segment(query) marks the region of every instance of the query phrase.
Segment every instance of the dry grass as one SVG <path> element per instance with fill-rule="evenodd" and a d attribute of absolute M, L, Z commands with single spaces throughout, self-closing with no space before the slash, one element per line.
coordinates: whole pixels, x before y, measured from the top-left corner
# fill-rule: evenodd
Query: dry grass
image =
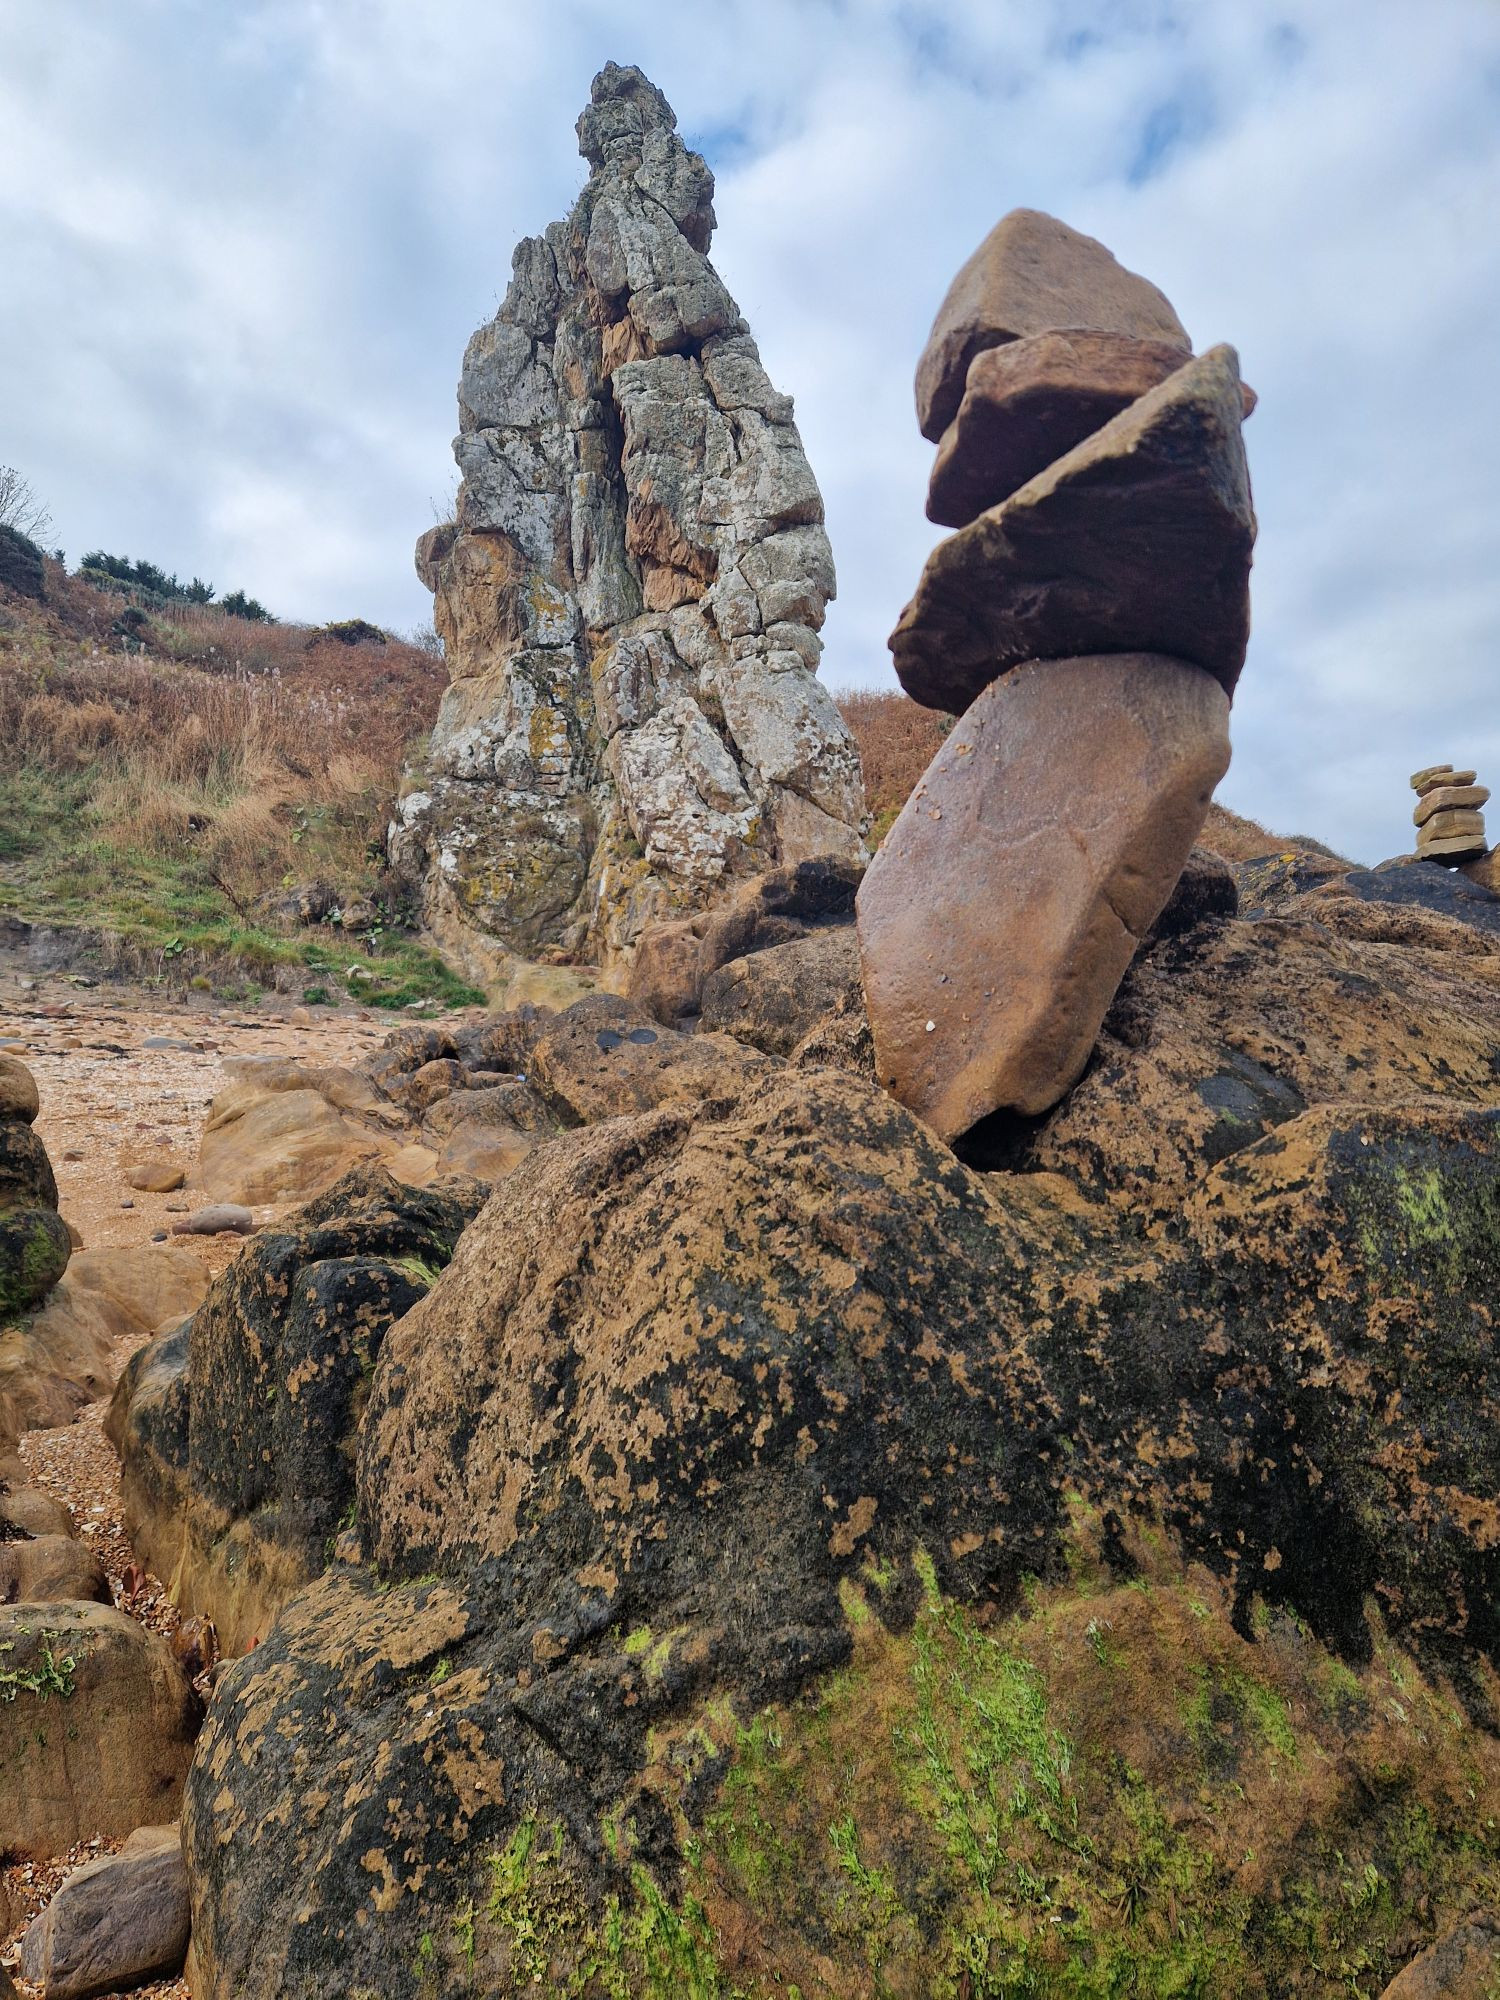
<path fill-rule="evenodd" d="M 396 887 L 379 878 L 381 843 L 403 763 L 432 723 L 447 677 L 435 652 L 401 640 L 346 646 L 300 626 L 259 626 L 192 605 L 149 616 L 133 639 L 119 629 L 125 601 L 48 565 L 48 602 L 38 607 L 8 597 L 0 607 L 0 902 L 29 918 L 157 940 L 169 954 L 229 942 L 235 931 L 259 934 L 240 942 L 263 959 L 268 905 L 292 882 L 325 881 L 339 903 Z"/>
<path fill-rule="evenodd" d="M 855 690 L 837 695 L 837 705 L 856 742 L 862 761 L 867 800 L 877 841 L 882 839 L 953 725 L 953 717 L 921 706 L 902 693 Z"/>

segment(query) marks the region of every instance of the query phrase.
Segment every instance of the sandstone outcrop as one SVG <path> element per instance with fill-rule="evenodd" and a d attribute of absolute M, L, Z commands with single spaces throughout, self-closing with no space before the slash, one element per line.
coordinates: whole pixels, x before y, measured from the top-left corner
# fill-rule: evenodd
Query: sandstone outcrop
<path fill-rule="evenodd" d="M 859 934 L 878 1076 L 945 1139 L 953 1140 L 997 1108 L 1033 1115 L 1051 1108 L 1081 1075 L 1110 1002 L 1138 946 L 1167 901 L 1229 759 L 1227 697 L 1207 674 L 1176 659 L 1125 654 L 1026 665 L 988 687 L 954 729 L 892 827 L 858 898 Z"/>
<path fill-rule="evenodd" d="M 1248 573 L 1256 528 L 1240 425 L 1254 404 L 1225 345 L 1194 359 L 1168 302 L 1091 240 L 1029 210 L 1005 217 L 953 283 L 917 372 L 918 407 L 925 433 L 940 440 L 928 512 L 960 530 L 935 548 L 890 641 L 899 679 L 913 698 L 963 718 L 909 798 L 861 885 L 857 902 L 862 970 L 878 1075 L 950 1141 L 993 1114 L 1041 1115 L 1083 1074 L 1105 1013 L 1135 950 L 1165 911 L 1228 762 L 1227 715 L 1249 638 Z"/>
<path fill-rule="evenodd" d="M 208 1274 L 199 1259 L 181 1247 L 148 1244 L 77 1252 L 41 1307 L 11 1328 L 0 1332 L 0 1450 L 25 1430 L 69 1423 L 83 1405 L 108 1394 L 115 1384 L 115 1344 L 127 1337 L 142 1338 L 180 1319 L 198 1304 L 207 1288 Z"/>
<path fill-rule="evenodd" d="M 433 1992 L 564 1990 L 591 1965 L 648 1991 L 656 1922 L 685 1926 L 699 1966 L 751 1993 L 812 1979 L 805 1938 L 817 1935 L 824 1991 L 866 1992 L 873 1935 L 895 1990 L 932 1991 L 954 1963 L 1038 1979 L 1105 1951 L 1167 1985 L 1166 1930 L 1119 1896 L 1133 1813 L 1195 1830 L 1195 1866 L 1171 1877 L 1202 1967 L 1234 1968 L 1237 1990 L 1305 1992 L 1339 1869 L 1377 1863 L 1387 1826 L 1416 1811 L 1458 1871 L 1423 1921 L 1450 1920 L 1488 1864 L 1472 1853 L 1473 1793 L 1497 1796 L 1500 1754 L 1454 1703 L 1485 1705 L 1497 1558 L 1486 1523 L 1500 1498 L 1500 1383 L 1475 1332 L 1494 1286 L 1500 1113 L 1456 1101 L 1308 1107 L 1197 1174 L 1156 1241 L 1061 1172 L 973 1174 L 872 1084 L 767 1062 L 708 1094 L 562 1133 L 501 1184 L 435 1287 L 386 1336 L 359 1445 L 358 1516 L 369 1566 L 336 1564 L 223 1681 L 191 1781 L 185 1822 L 203 1996 L 355 1995 L 419 1954 Z M 1390 1903 L 1357 1922 L 1371 1965 L 1393 1972 L 1431 1873 L 1389 1862 Z M 991 1893 L 1020 1857 L 1086 1914 L 1076 1935 L 1031 1923 L 1025 1892 Z M 952 1814 L 992 1812 L 993 1858 L 978 1888 L 951 1859 Z M 847 1871 L 820 1858 L 838 1844 L 889 1875 L 888 1900 L 850 1911 Z M 1393 1737 L 1381 1705 L 1393 1660 L 1422 1723 Z M 991 1717 L 987 1793 L 962 1749 L 971 1702 Z M 1052 1745 L 1053 1822 L 1032 1812 L 1038 1745 Z M 1213 916 L 1150 951 L 1259 926 Z M 958 1907 L 924 1924 L 918 1882 L 940 1878 Z M 1303 1763 L 1321 1780 L 1290 1820 L 1278 1802 Z M 1269 1914 L 1291 1896 L 1309 1928 L 1278 1932 Z"/>
<path fill-rule="evenodd" d="M 405 1189 L 377 1168 L 357 1169 L 283 1226 L 260 1234 L 214 1284 L 186 1326 L 140 1349 L 121 1376 L 105 1426 L 121 1456 L 123 1517 L 139 1557 L 166 1582 L 183 1613 L 210 1616 L 224 1652 L 238 1652 L 269 1629 L 282 1602 L 321 1571 L 353 1500 L 353 1437 L 386 1328 L 420 1297 L 444 1265 L 482 1192 Z"/>
<path fill-rule="evenodd" d="M 84 1865 L 71 1874 L 22 1938 L 21 1974 L 40 1988 L 45 2000 L 92 2000 L 92 1996 L 124 1992 L 180 1971 L 186 1954 L 189 1922 L 188 1888 L 178 1825 L 146 1826 L 132 1832 L 119 1851 Z"/>
<path fill-rule="evenodd" d="M 119 1610 L 101 1604 L 58 1601 L 0 1608 L 0 1815 L 0 1852 L 41 1860 L 93 1837 L 120 1838 L 176 1815 L 203 1708 L 164 1641 Z"/>
<path fill-rule="evenodd" d="M 58 1214 L 56 1182 L 45 1148 L 32 1126 L 39 1107 L 35 1081 L 19 1059 L 0 1052 L 0 1328 L 38 1303 L 58 1280 L 67 1265 L 71 1247 L 66 1225 Z"/>
<path fill-rule="evenodd" d="M 454 953 L 484 974 L 512 955 L 628 960 L 642 927 L 703 908 L 737 878 L 827 852 L 859 857 L 864 803 L 857 752 L 815 671 L 834 574 L 820 497 L 786 398 L 768 380 L 747 327 L 706 255 L 714 227 L 712 173 L 681 141 L 667 100 L 637 69 L 606 67 L 577 128 L 591 174 L 568 219 L 517 246 L 512 284 L 496 318 L 470 341 L 459 386 L 458 519 L 421 537 L 416 566 L 431 589 L 452 675 L 420 785 L 400 802 L 389 840 L 392 858 L 421 876 L 428 922 Z"/>

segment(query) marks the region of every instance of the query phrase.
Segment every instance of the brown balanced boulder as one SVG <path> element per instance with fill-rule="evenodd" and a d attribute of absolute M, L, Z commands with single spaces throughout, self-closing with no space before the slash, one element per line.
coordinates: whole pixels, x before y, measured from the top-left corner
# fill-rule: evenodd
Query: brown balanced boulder
<path fill-rule="evenodd" d="M 1122 975 L 1174 888 L 1229 759 L 1227 697 L 1206 673 L 1183 662 L 1143 654 L 1029 664 L 987 689 L 952 733 L 914 791 L 867 874 L 858 898 L 859 938 L 878 1075 L 900 1100 L 949 1140 L 1000 1107 L 1034 1115 L 1049 1109 L 1080 1076 Z"/>
<path fill-rule="evenodd" d="M 1001 501 L 1191 359 L 1180 346 L 1106 332 L 1060 331 L 1036 335 L 980 352 L 970 365 L 964 396 L 954 421 L 943 435 L 930 479 L 927 512 L 929 520 L 958 528 Z M 1255 402 L 1252 390 L 1242 389 L 1246 416 Z"/>
<path fill-rule="evenodd" d="M 70 1875 L 24 1935 L 21 1954 L 22 1977 L 41 1987 L 45 2000 L 93 2000 L 93 1996 L 129 1991 L 153 1979 L 169 1977 L 182 1968 L 189 1938 L 189 1894 L 178 1824 L 136 1829 L 119 1852 L 87 1864 Z"/>
<path fill-rule="evenodd" d="M 985 685 L 1021 662 L 1108 652 L 1158 652 L 1202 666 L 1231 694 L 1245 658 L 1249 627 L 1248 579 L 1255 528 L 1241 430 L 1242 393 L 1234 349 L 1222 345 L 1186 365 L 1012 495 L 935 548 L 889 643 L 905 691 L 927 706 L 962 713 Z"/>
<path fill-rule="evenodd" d="M 1490 798 L 1489 788 L 1472 783 L 1458 783 L 1456 773 L 1454 782 L 1431 788 L 1422 794 L 1413 813 L 1413 822 L 1419 829 L 1438 813 L 1457 810 L 1476 811 L 1484 806 Z"/>
<path fill-rule="evenodd" d="M 1067 328 L 1107 330 L 1178 347 L 1186 359 L 1192 344 L 1168 301 L 1157 287 L 1121 266 L 1104 245 L 1042 212 L 1018 208 L 1002 218 L 955 277 L 941 305 L 917 369 L 916 398 L 921 433 L 936 443 L 953 419 L 962 399 L 968 369 L 976 353 L 1031 335 Z"/>
<path fill-rule="evenodd" d="M 0 1850 L 39 1860 L 64 1853 L 77 1842 L 97 1835 L 114 1839 L 176 1815 L 202 1707 L 163 1640 L 120 1611 L 100 1604 L 56 1601 L 0 1608 L 0 1641 L 6 1676 L 15 1676 L 15 1699 L 0 1702 Z"/>

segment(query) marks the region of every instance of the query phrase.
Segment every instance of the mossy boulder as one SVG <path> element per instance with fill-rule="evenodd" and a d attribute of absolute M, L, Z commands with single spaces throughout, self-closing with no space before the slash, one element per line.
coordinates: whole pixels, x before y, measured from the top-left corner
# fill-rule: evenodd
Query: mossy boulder
<path fill-rule="evenodd" d="M 105 1428 L 121 1454 L 124 1515 L 138 1554 L 170 1584 L 181 1609 L 213 1618 L 224 1650 L 237 1652 L 268 1630 L 281 1603 L 325 1567 L 336 1534 L 353 1519 L 355 1434 L 376 1360 L 389 1324 L 423 1296 L 445 1264 L 483 1192 L 476 1187 L 415 1191 L 370 1167 L 356 1169 L 278 1228 L 259 1235 L 215 1283 L 187 1326 L 147 1345 L 131 1359 L 117 1386 Z"/>
<path fill-rule="evenodd" d="M 16 1058 L 6 1057 L 0 1075 L 0 1329 L 38 1304 L 62 1276 L 72 1248 L 67 1226 L 59 1216 L 56 1180 L 44 1145 L 33 1124 L 38 1108 L 36 1085 L 29 1071 Z"/>
<path fill-rule="evenodd" d="M 1057 1173 L 973 1173 L 871 1084 L 768 1059 L 707 1094 L 558 1135 L 501 1184 L 433 1290 L 385 1335 L 360 1435 L 357 1508 L 363 1553 L 299 1596 L 221 1687 L 186 1803 L 199 1987 L 208 1998 L 387 1991 L 396 1966 L 416 1993 L 805 1995 L 1161 1992 L 1331 1995 L 1381 1983 L 1468 1907 L 1497 1893 L 1496 1536 L 1500 1467 L 1488 1318 L 1497 1283 L 1500 1112 L 1448 1103 L 1302 1112 L 1201 1176 L 1175 1227 L 1154 1235 Z"/>

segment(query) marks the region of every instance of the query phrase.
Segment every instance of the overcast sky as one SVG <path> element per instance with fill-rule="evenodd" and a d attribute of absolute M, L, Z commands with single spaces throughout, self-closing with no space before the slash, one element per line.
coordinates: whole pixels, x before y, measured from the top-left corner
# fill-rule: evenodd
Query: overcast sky
<path fill-rule="evenodd" d="M 1036 205 L 1095 235 L 1166 290 L 1198 347 L 1231 339 L 1262 402 L 1246 431 L 1261 526 L 1253 583 L 1255 636 L 1234 711 L 1235 762 L 1219 796 L 1283 832 L 1308 831 L 1369 862 L 1411 847 L 1409 771 L 1430 761 L 1474 762 L 1500 793 L 1500 3 L 1476 0 L 653 0 L 0 0 L 0 451 L 46 498 L 70 560 L 96 544 L 254 593 L 287 618 L 369 617 L 405 629 L 431 616 L 409 552 L 451 494 L 454 385 L 465 338 L 500 302 L 514 241 L 564 213 L 584 180 L 572 125 L 604 60 L 641 63 L 718 175 L 716 260 L 797 413 L 824 494 L 840 578 L 822 673 L 832 685 L 894 686 L 884 642 L 936 533 L 922 514 L 930 454 L 912 415 L 912 368 L 949 277 L 1002 212 Z"/>

